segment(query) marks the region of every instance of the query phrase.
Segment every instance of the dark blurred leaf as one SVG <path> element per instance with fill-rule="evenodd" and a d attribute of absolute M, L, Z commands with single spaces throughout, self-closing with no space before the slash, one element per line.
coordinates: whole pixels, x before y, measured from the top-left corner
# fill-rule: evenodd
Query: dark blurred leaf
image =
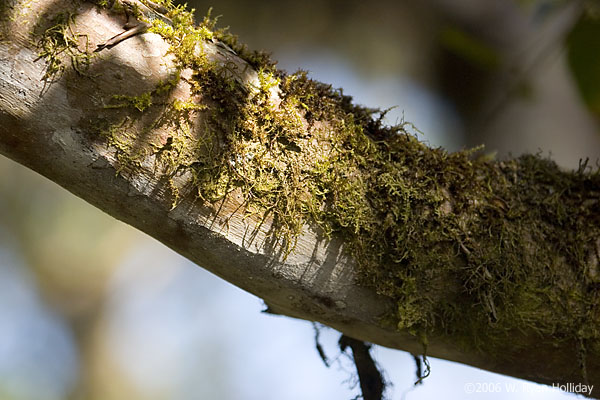
<path fill-rule="evenodd" d="M 466 32 L 452 27 L 449 27 L 442 30 L 440 38 L 442 45 L 448 50 L 459 56 L 472 64 L 485 70 L 491 70 L 496 68 L 500 62 L 500 56 L 495 49 L 477 37 Z"/>
<path fill-rule="evenodd" d="M 574 77 L 580 92 L 586 104 L 593 113 L 600 115 L 600 18 L 584 15 L 576 24 L 568 36 L 566 41 L 568 52 L 568 60 L 569 66 Z"/>

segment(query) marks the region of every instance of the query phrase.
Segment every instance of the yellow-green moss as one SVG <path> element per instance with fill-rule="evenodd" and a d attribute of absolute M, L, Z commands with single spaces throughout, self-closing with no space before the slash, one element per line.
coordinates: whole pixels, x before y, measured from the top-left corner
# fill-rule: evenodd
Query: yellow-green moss
<path fill-rule="evenodd" d="M 74 32 L 72 26 L 75 21 L 75 14 L 68 12 L 61 12 L 48 21 L 44 21 L 44 26 L 38 25 L 35 30 L 36 44 L 39 50 L 39 59 L 43 59 L 46 64 L 46 70 L 42 79 L 47 82 L 52 82 L 60 78 L 66 67 L 65 60 L 69 61 L 72 68 L 79 73 L 83 75 L 91 63 L 92 55 L 89 50 L 87 35 Z M 83 41 L 83 49 L 80 48 L 81 44 L 80 41 Z"/>
<path fill-rule="evenodd" d="M 145 147 L 136 147 L 130 138 L 129 120 L 103 131 L 108 143 L 116 148 L 122 168 L 134 168 L 141 158 L 155 154 L 161 173 L 168 177 L 175 207 L 181 194 L 170 178 L 182 172 L 191 173 L 198 198 L 214 203 L 235 190 L 243 192 L 247 212 L 273 218 L 272 241 L 284 254 L 290 251 L 306 223 L 319 226 L 326 236 L 341 236 L 360 269 L 360 282 L 393 299 L 398 305 L 393 319 L 398 329 L 409 330 L 426 342 L 426 334 L 449 334 L 466 347 L 477 347 L 484 342 L 488 352 L 516 331 L 533 332 L 550 341 L 580 343 L 581 350 L 600 339 L 597 288 L 599 277 L 588 271 L 590 250 L 600 234 L 600 174 L 584 169 L 572 173 L 559 170 L 553 162 L 531 155 L 508 161 L 493 162 L 487 157 L 474 158 L 474 150 L 452 153 L 428 147 L 406 132 L 406 123 L 391 127 L 382 125 L 383 112 L 356 106 L 342 92 L 309 79 L 305 73 L 285 74 L 262 54 L 249 52 L 224 30 L 215 30 L 215 21 L 209 18 L 194 27 L 191 12 L 170 5 L 171 26 L 157 22 L 152 29 L 169 41 L 179 71 L 191 70 L 189 101 L 170 100 L 169 93 L 181 78 L 179 74 L 146 95 L 114 99 L 132 110 L 132 118 L 150 116 L 142 130 L 168 130 L 168 137 L 148 139 Z M 197 44 L 212 39 L 225 42 L 258 71 L 258 89 L 251 92 L 207 59 Z M 274 103 L 271 92 L 275 85 L 280 89 L 280 102 Z M 195 119 L 204 121 L 202 126 L 194 126 Z"/>
<path fill-rule="evenodd" d="M 113 102 L 110 102 L 113 104 L 106 105 L 105 108 L 123 108 L 132 107 L 141 112 L 145 111 L 148 108 L 152 105 L 152 92 L 145 92 L 137 96 L 115 95 L 112 98 Z"/>

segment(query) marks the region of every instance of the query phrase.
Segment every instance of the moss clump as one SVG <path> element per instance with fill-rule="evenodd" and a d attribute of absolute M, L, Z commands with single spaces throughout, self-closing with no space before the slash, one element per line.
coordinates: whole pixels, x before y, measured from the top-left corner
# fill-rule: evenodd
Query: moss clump
<path fill-rule="evenodd" d="M 324 85 L 307 80 L 304 74 L 285 77 L 283 86 L 288 100 L 302 105 L 309 121 L 326 119 L 334 126 L 329 161 L 319 173 L 310 175 L 316 189 L 310 201 L 317 201 L 315 220 L 328 232 L 336 232 L 345 238 L 349 250 L 361 268 L 363 282 L 397 301 L 397 326 L 419 335 L 441 332 L 456 336 L 469 348 L 484 341 L 489 351 L 514 331 L 534 331 L 544 338 L 562 342 L 578 342 L 584 334 L 586 341 L 598 341 L 598 298 L 594 295 L 597 279 L 586 275 L 600 234 L 600 173 L 583 167 L 577 172 L 563 172 L 551 161 L 532 155 L 505 162 L 493 162 L 483 157 L 475 159 L 473 150 L 450 154 L 441 149 L 430 149 L 404 130 L 404 126 L 386 127 L 381 125 L 381 115 L 375 111 L 354 107 L 343 94 Z M 563 265 L 571 265 L 571 270 L 556 270 Z"/>
<path fill-rule="evenodd" d="M 41 80 L 51 83 L 59 79 L 66 68 L 65 59 L 69 60 L 72 68 L 79 74 L 84 75 L 91 63 L 92 56 L 89 51 L 89 44 L 87 35 L 74 32 L 72 26 L 75 22 L 75 15 L 70 12 L 60 12 L 48 21 L 48 26 L 46 27 L 39 25 L 35 28 L 37 40 L 36 46 L 39 48 L 38 59 L 43 59 L 46 63 L 46 70 Z M 80 49 L 80 41 L 83 40 L 84 46 L 84 50 Z"/>
<path fill-rule="evenodd" d="M 17 0 L 5 0 L 0 3 L 0 23 L 7 21 L 14 22 L 15 18 L 16 20 L 14 13 Z M 6 33 L 7 26 L 4 26 L 4 24 L 0 24 L 0 29 L 3 34 L 0 40 L 2 40 Z"/>
<path fill-rule="evenodd" d="M 112 99 L 114 102 L 104 107 L 106 108 L 123 108 L 132 107 L 141 112 L 145 111 L 147 109 L 152 105 L 153 91 L 149 92 L 146 92 L 138 96 L 114 95 Z"/>
<path fill-rule="evenodd" d="M 141 114 L 142 128 L 136 127 L 138 138 L 146 131 L 167 132 L 141 145 L 115 139 L 130 137 L 129 126 L 113 127 L 107 136 L 120 153 L 122 164 L 135 167 L 135 161 L 153 154 L 173 193 L 173 206 L 181 195 L 172 179 L 176 174 L 191 173 L 197 196 L 207 202 L 219 201 L 234 191 L 242 192 L 247 213 L 273 219 L 272 242 L 284 255 L 293 249 L 295 240 L 307 223 L 319 226 L 326 236 L 341 235 L 358 265 L 362 283 L 397 301 L 395 322 L 399 329 L 407 330 L 426 340 L 426 335 L 442 333 L 471 348 L 484 342 L 488 351 L 515 332 L 532 332 L 555 342 L 591 343 L 599 340 L 596 288 L 600 279 L 589 257 L 600 232 L 599 209 L 600 173 L 582 170 L 572 173 L 560 171 L 553 163 L 536 155 L 499 163 L 475 156 L 475 150 L 452 153 L 427 147 L 406 131 L 406 124 L 390 127 L 382 125 L 383 112 L 354 106 L 342 92 L 308 79 L 305 73 L 288 74 L 274 69 L 274 64 L 244 50 L 227 32 L 214 30 L 214 20 L 206 19 L 198 26 L 192 25 L 192 14 L 180 7 L 171 7 L 168 16 L 174 25 L 155 24 L 154 30 L 169 41 L 179 71 L 193 71 L 185 81 L 190 87 L 189 101 L 172 101 L 168 94 L 180 78 L 178 74 L 169 85 L 151 92 L 150 100 L 127 98 L 121 104 Z M 223 40 L 258 70 L 258 86 L 251 91 L 203 53 L 203 43 L 209 40 Z M 199 128 L 191 122 L 196 120 L 204 121 Z"/>

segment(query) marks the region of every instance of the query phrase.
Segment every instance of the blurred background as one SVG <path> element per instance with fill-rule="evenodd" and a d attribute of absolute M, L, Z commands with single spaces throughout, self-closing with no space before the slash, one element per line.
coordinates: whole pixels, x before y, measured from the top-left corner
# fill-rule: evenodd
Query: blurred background
<path fill-rule="evenodd" d="M 107 216 L 43 178 L 2 157 L 0 167 L 0 400 L 100 399 L 104 400 L 215 399 L 351 399 L 359 393 L 351 362 L 337 350 L 337 332 L 321 330 L 321 342 L 333 365 L 327 369 L 315 349 L 314 327 L 307 322 L 263 314 L 261 300 L 218 279 L 147 236 Z M 421 140 L 452 150 L 486 144 L 486 151 L 502 158 L 527 152 L 550 156 L 566 169 L 578 168 L 580 159 L 589 157 L 594 165 L 600 154 L 600 78 L 600 32 L 591 3 L 571 1 L 447 0 L 408 0 L 299 2 L 286 0 L 197 2 L 189 1 L 201 18 L 212 5 L 212 15 L 222 15 L 219 26 L 229 26 L 251 49 L 266 49 L 289 72 L 304 68 L 314 78 L 342 88 L 358 102 L 370 107 L 393 108 L 388 114 L 388 122 L 412 121 Z M 432 358 L 430 377 L 414 388 L 415 367 L 410 354 L 378 347 L 373 351 L 389 382 L 388 399 L 527 399 L 560 399 L 576 397 L 544 387 Z M 470 383 L 493 385 L 495 393 L 467 393 Z"/>

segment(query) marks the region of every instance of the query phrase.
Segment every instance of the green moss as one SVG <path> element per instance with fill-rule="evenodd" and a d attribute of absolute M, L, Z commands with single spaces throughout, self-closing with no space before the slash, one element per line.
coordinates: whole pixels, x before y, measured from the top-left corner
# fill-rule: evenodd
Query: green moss
<path fill-rule="evenodd" d="M 1 2 L 0 3 L 0 24 L 0 28 L 3 33 L 2 37 L 0 37 L 0 40 L 3 40 L 7 34 L 5 31 L 8 27 L 3 24 L 7 21 L 14 22 L 15 20 L 15 10 L 16 0 L 6 0 Z M 27 4 L 22 5 L 27 7 Z"/>
<path fill-rule="evenodd" d="M 495 162 L 488 157 L 476 157 L 476 149 L 454 153 L 429 148 L 407 132 L 409 123 L 389 127 L 381 123 L 385 112 L 356 106 L 341 91 L 308 79 L 306 73 L 287 74 L 274 68 L 275 64 L 257 53 L 250 53 L 225 31 L 215 30 L 214 20 L 207 18 L 198 26 L 192 25 L 192 12 L 172 6 L 168 15 L 174 22 L 173 27 L 158 23 L 152 28 L 169 42 L 179 71 L 191 69 L 189 100 L 170 100 L 170 92 L 182 78 L 178 74 L 146 95 L 120 98 L 119 107 L 129 107 L 141 116 L 137 128 L 126 123 L 111 127 L 105 137 L 118 150 L 120 163 L 130 168 L 147 155 L 156 155 L 158 170 L 167 178 L 175 207 L 181 195 L 172 178 L 179 173 L 191 173 L 197 198 L 210 203 L 222 200 L 232 192 L 244 195 L 246 212 L 261 221 L 272 219 L 271 244 L 286 257 L 306 225 L 318 226 L 325 236 L 343 238 L 348 253 L 357 261 L 360 282 L 393 299 L 398 306 L 392 318 L 398 329 L 410 331 L 426 342 L 428 335 L 445 334 L 469 348 L 485 345 L 488 352 L 516 331 L 531 332 L 553 342 L 598 342 L 598 296 L 594 295 L 599 273 L 589 270 L 590 249 L 600 232 L 598 201 L 600 174 L 583 169 L 573 173 L 561 171 L 551 161 L 531 155 L 508 161 Z M 258 70 L 258 87 L 252 91 L 244 87 L 221 67 L 209 61 L 198 44 L 210 39 L 223 40 Z M 134 127 L 142 138 L 145 132 L 167 132 L 137 144 L 132 137 Z M 279 100 L 271 92 L 279 87 Z"/>
<path fill-rule="evenodd" d="M 87 35 L 78 33 L 72 30 L 72 26 L 75 22 L 75 14 L 68 12 L 61 12 L 53 17 L 47 22 L 47 26 L 38 25 L 35 30 L 35 36 L 37 39 L 36 45 L 39 50 L 38 59 L 43 59 L 46 64 L 46 70 L 42 79 L 47 82 L 51 83 L 59 79 L 62 75 L 66 67 L 65 60 L 69 60 L 71 68 L 83 76 L 91 64 L 92 56 L 89 50 L 89 44 Z M 83 49 L 80 48 L 80 40 L 84 43 Z"/>
<path fill-rule="evenodd" d="M 105 108 L 123 108 L 132 107 L 136 109 L 141 112 L 145 111 L 148 108 L 152 105 L 152 92 L 146 92 L 138 96 L 114 95 L 112 100 L 114 100 L 113 104 L 106 105 Z"/>

